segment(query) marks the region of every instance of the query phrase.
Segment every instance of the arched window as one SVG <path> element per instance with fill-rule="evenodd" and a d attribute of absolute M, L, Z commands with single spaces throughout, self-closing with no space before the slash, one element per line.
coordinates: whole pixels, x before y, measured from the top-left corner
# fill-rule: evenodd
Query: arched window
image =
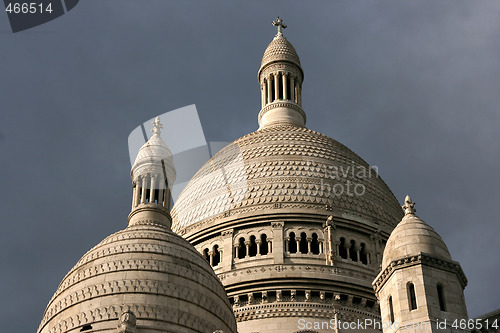
<path fill-rule="evenodd" d="M 216 266 L 220 263 L 221 259 L 220 253 L 218 249 L 219 248 L 218 245 L 214 245 L 213 249 L 213 253 L 212 266 Z"/>
<path fill-rule="evenodd" d="M 409 307 L 410 311 L 413 310 L 417 309 L 417 302 L 416 297 L 414 284 L 410 282 L 407 285 L 407 291 L 408 295 Z"/>
<path fill-rule="evenodd" d="M 209 262 L 210 262 L 210 258 L 208 252 L 209 254 L 209 249 L 207 248 L 205 248 L 202 253 L 203 258 L 205 259 Z"/>
<path fill-rule="evenodd" d="M 339 254 L 341 258 L 346 259 L 347 259 L 347 251 L 346 247 L 345 238 L 343 237 L 340 238 L 339 250 Z"/>
<path fill-rule="evenodd" d="M 349 251 L 349 255 L 352 261 L 358 262 L 358 258 L 356 250 L 356 242 L 353 240 L 351 240 L 350 243 Z"/>
<path fill-rule="evenodd" d="M 394 318 L 394 314 L 393 307 L 392 296 L 389 296 L 388 302 L 389 304 L 390 323 L 394 323 L 395 319 Z"/>
<path fill-rule="evenodd" d="M 318 254 L 320 253 L 320 249 L 318 239 L 318 235 L 315 233 L 313 233 L 312 236 L 311 248 L 311 252 L 314 254 Z"/>
<path fill-rule="evenodd" d="M 265 234 L 261 234 L 260 238 L 261 242 L 260 247 L 260 254 L 263 255 L 267 255 L 269 251 L 269 248 L 267 240 L 267 235 Z"/>
<path fill-rule="evenodd" d="M 241 259 L 245 257 L 246 257 L 247 253 L 246 249 L 245 240 L 242 236 L 239 240 L 238 247 L 238 258 Z"/>
<path fill-rule="evenodd" d="M 307 254 L 308 252 L 308 245 L 307 236 L 305 232 L 302 232 L 301 235 L 299 246 L 299 251 L 304 254 Z"/>
<path fill-rule="evenodd" d="M 444 289 L 442 285 L 438 283 L 437 288 L 438 297 L 440 309 L 442 311 L 446 311 L 446 307 L 444 295 Z"/>
<path fill-rule="evenodd" d="M 250 256 L 256 256 L 257 254 L 257 249 L 256 238 L 253 234 L 251 237 L 250 235 L 249 257 Z"/>
<path fill-rule="evenodd" d="M 366 265 L 368 263 L 367 258 L 366 247 L 365 243 L 361 243 L 360 246 L 360 261 L 364 264 Z"/>
<path fill-rule="evenodd" d="M 289 243 L 288 245 L 289 253 L 296 253 L 297 251 L 297 244 L 295 234 L 296 233 L 292 232 L 289 235 Z"/>

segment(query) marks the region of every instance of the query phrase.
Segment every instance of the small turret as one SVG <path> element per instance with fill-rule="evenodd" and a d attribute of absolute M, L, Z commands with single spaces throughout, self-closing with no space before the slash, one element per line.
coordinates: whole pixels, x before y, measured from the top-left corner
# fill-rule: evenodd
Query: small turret
<path fill-rule="evenodd" d="M 170 150 L 161 137 L 161 130 L 163 126 L 160 121 L 158 116 L 153 123 L 153 135 L 140 149 L 131 170 L 131 177 L 133 181 L 133 191 L 132 210 L 129 216 L 129 225 L 147 221 L 164 225 L 170 227 L 171 221 L 170 213 L 171 203 L 171 186 L 175 182 L 176 174 L 172 154 Z"/>

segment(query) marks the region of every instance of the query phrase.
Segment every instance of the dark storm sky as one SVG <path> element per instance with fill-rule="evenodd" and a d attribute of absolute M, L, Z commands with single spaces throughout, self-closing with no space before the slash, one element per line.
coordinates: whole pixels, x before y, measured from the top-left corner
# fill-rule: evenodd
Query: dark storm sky
<path fill-rule="evenodd" d="M 297 49 L 304 69 L 303 105 L 308 117 L 308 126 L 345 144 L 377 168 L 400 202 L 408 192 L 416 202 L 417 214 L 441 233 L 454 259 L 460 262 L 470 282 L 465 291 L 470 317 L 500 308 L 498 281 L 500 270 L 499 214 L 500 160 L 500 1 L 250 1 L 245 2 L 96 0 L 82 2 L 67 14 L 47 24 L 28 31 L 11 34 L 6 15 L 0 13 L 0 169 L 2 180 L 0 199 L 0 309 L 1 332 L 35 332 L 47 303 L 63 277 L 84 253 L 108 235 L 126 226 L 131 200 L 130 167 L 127 144 L 128 134 L 141 123 L 161 113 L 195 103 L 208 141 L 231 141 L 256 129 L 260 100 L 257 72 L 264 50 L 276 32 L 270 22 L 280 14 L 288 25 L 284 33 Z"/>

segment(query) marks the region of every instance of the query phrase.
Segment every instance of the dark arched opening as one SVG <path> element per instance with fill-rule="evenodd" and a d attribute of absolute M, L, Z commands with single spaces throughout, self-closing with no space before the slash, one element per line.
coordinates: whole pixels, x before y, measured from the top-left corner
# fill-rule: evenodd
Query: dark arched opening
<path fill-rule="evenodd" d="M 267 255 L 269 251 L 268 243 L 267 240 L 267 236 L 266 234 L 262 234 L 260 237 L 261 244 L 260 245 L 260 254 L 263 255 Z"/>
<path fill-rule="evenodd" d="M 238 258 L 241 259 L 245 257 L 246 257 L 247 252 L 246 249 L 245 240 L 242 236 L 239 240 L 238 247 Z"/>
<path fill-rule="evenodd" d="M 341 237 L 340 239 L 339 250 L 339 254 L 341 258 L 346 259 L 347 259 L 347 251 L 346 247 L 345 238 Z"/>
<path fill-rule="evenodd" d="M 299 251 L 304 254 L 307 254 L 308 252 L 308 245 L 307 236 L 305 232 L 302 232 L 301 235 L 299 246 Z"/>
<path fill-rule="evenodd" d="M 366 265 L 367 263 L 367 258 L 366 247 L 365 243 L 361 243 L 360 246 L 360 261 L 364 264 Z"/>
<path fill-rule="evenodd" d="M 297 244 L 295 234 L 296 233 L 292 232 L 289 235 L 289 240 L 288 247 L 289 253 L 296 253 L 297 251 Z"/>
<path fill-rule="evenodd" d="M 407 285 L 408 298 L 409 304 L 409 309 L 412 310 L 413 310 L 417 309 L 417 303 L 416 299 L 415 288 L 413 283 L 409 282 Z"/>
<path fill-rule="evenodd" d="M 256 237 L 252 235 L 253 236 L 250 236 L 249 254 L 249 256 L 256 256 L 257 254 L 257 250 Z"/>
<path fill-rule="evenodd" d="M 217 266 L 220 262 L 221 258 L 220 253 L 218 249 L 219 248 L 218 245 L 214 245 L 213 249 L 213 253 L 212 266 Z"/>
<path fill-rule="evenodd" d="M 320 248 L 318 240 L 318 235 L 315 233 L 313 233 L 312 236 L 311 248 L 311 252 L 314 254 L 319 254 L 320 252 Z"/>

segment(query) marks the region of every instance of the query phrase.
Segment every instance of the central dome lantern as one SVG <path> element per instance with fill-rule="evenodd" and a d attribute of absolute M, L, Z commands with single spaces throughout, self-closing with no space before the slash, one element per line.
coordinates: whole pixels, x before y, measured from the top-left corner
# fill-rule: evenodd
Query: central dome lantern
<path fill-rule="evenodd" d="M 284 22 L 279 18 L 272 23 L 278 28 L 278 32 L 265 51 L 258 74 L 261 89 L 262 107 L 258 115 L 259 129 L 234 141 L 216 154 L 197 172 L 180 195 L 172 210 L 172 229 L 191 242 L 213 268 L 223 284 L 233 306 L 239 333 L 276 333 L 305 332 L 305 322 L 351 321 L 381 318 L 371 282 L 380 270 L 385 242 L 403 214 L 400 205 L 389 188 L 370 165 L 348 148 L 335 140 L 305 127 L 306 116 L 302 106 L 301 92 L 304 75 L 298 55 L 291 43 L 283 36 Z M 327 328 L 316 332 L 332 332 Z"/>
<path fill-rule="evenodd" d="M 265 51 L 262 60 L 258 75 L 259 82 L 261 87 L 262 109 L 259 114 L 259 124 L 261 128 L 271 125 L 278 124 L 291 124 L 303 127 L 306 122 L 306 116 L 301 106 L 301 95 L 302 83 L 304 76 L 298 55 L 291 43 L 283 36 L 282 29 L 287 28 L 279 16 L 272 24 L 278 27 L 278 32 Z"/>

